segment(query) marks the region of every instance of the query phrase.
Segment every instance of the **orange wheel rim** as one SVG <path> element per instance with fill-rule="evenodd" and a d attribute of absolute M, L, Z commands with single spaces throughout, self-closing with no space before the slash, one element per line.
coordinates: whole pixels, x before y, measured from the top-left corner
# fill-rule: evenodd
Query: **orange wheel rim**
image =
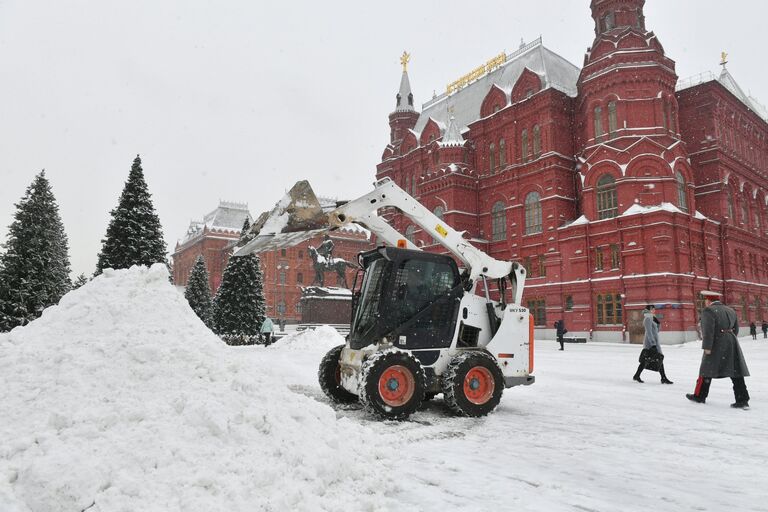
<path fill-rule="evenodd" d="M 415 380 L 412 372 L 406 367 L 400 365 L 396 365 L 387 368 L 382 374 L 379 380 L 378 386 L 380 395 L 385 404 L 392 407 L 398 407 L 404 405 L 412 398 L 415 388 Z"/>
<path fill-rule="evenodd" d="M 487 403 L 493 395 L 495 388 L 495 382 L 491 373 L 487 368 L 481 366 L 477 366 L 470 369 L 465 378 L 463 387 L 466 398 L 473 404 L 480 405 Z"/>

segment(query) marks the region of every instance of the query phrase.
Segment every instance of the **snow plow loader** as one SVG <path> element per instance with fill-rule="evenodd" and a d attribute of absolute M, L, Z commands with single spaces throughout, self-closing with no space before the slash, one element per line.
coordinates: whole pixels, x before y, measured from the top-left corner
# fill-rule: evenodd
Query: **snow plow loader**
<path fill-rule="evenodd" d="M 455 230 L 387 178 L 376 183 L 372 192 L 329 210 L 321 207 L 307 182 L 299 182 L 273 210 L 255 223 L 253 229 L 257 236 L 237 251 L 236 256 L 294 245 L 324 232 L 355 223 L 371 230 L 384 245 L 358 255 L 360 267 L 353 288 L 351 329 L 345 344 L 331 349 L 321 361 L 318 374 L 320 386 L 331 400 L 338 403 L 361 402 L 365 409 L 385 419 L 403 420 L 419 409 L 423 401 L 442 393 L 446 404 L 456 413 L 467 416 L 484 416 L 497 407 L 505 388 L 533 383 L 534 356 L 533 319 L 521 302 L 527 272 L 519 263 L 495 260 L 472 245 Z M 449 255 L 422 251 L 378 214 L 381 208 L 396 208 L 446 249 Z"/>

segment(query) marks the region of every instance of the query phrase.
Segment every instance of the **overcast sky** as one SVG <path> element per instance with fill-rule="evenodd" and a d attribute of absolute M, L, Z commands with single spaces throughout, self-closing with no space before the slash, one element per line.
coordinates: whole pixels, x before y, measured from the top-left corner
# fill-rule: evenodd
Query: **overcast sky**
<path fill-rule="evenodd" d="M 191 221 L 216 208 L 219 199 L 248 202 L 253 215 L 268 208 L 298 179 L 309 179 L 318 194 L 348 199 L 368 191 L 389 136 L 387 116 L 392 110 L 402 71 L 398 59 L 404 48 L 412 54 L 409 74 L 417 105 L 444 91 L 445 85 L 504 50 L 510 51 L 542 34 L 545 46 L 580 66 L 594 35 L 588 0 L 488 1 L 392 1 L 385 2 L 209 0 L 0 0 L 0 240 L 5 241 L 16 203 L 35 174 L 45 167 L 59 205 L 69 239 L 73 272 L 91 274 L 109 220 L 136 154 L 141 153 L 145 173 L 171 252 Z M 764 23 L 768 9 L 765 0 L 646 0 L 647 27 L 656 32 L 682 78 L 705 71 L 717 72 L 721 50 L 730 52 L 729 70 L 744 89 L 768 104 L 768 67 L 763 54 L 768 42 Z"/>

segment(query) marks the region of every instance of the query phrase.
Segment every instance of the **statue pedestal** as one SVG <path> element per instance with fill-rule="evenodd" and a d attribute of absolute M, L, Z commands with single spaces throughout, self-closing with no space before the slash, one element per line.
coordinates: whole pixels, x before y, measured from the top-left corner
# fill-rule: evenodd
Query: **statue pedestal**
<path fill-rule="evenodd" d="M 352 292 L 346 288 L 311 286 L 301 288 L 301 323 L 306 327 L 328 324 L 348 331 L 351 317 Z"/>

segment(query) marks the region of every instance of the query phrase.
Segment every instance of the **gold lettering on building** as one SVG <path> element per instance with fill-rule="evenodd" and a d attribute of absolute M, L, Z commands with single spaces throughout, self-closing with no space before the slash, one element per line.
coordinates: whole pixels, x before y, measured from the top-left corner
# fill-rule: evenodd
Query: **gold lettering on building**
<path fill-rule="evenodd" d="M 501 52 L 500 54 L 489 60 L 484 64 L 474 69 L 473 70 L 447 85 L 447 94 L 450 94 L 459 90 L 466 86 L 470 83 L 489 73 L 498 68 L 506 62 L 506 56 L 505 52 Z"/>

